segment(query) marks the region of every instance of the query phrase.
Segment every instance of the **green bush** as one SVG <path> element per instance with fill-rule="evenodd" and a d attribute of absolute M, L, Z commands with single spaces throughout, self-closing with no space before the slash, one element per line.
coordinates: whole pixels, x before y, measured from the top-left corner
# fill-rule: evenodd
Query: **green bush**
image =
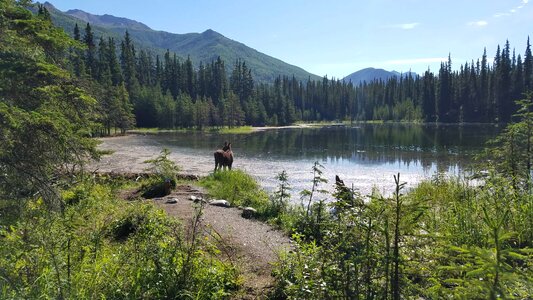
<path fill-rule="evenodd" d="M 180 167 L 173 162 L 169 157 L 171 153 L 169 149 L 163 148 L 160 153 L 158 157 L 145 161 L 144 163 L 150 164 L 150 167 L 146 169 L 146 171 L 155 174 L 159 182 L 163 182 L 166 180 L 170 180 L 176 183 L 176 174 L 180 171 Z"/>
<path fill-rule="evenodd" d="M 357 196 L 353 200 L 346 193 L 340 193 L 338 185 L 334 203 L 335 215 L 323 222 L 314 222 L 321 227 L 300 226 L 310 219 L 303 213 L 292 215 L 293 229 L 297 231 L 296 247 L 293 251 L 282 256 L 274 271 L 277 282 L 275 292 L 276 297 L 315 299 L 346 298 L 383 298 L 472 299 L 526 298 L 533 293 L 533 255 L 531 234 L 531 195 L 514 188 L 511 179 L 492 174 L 479 185 L 471 186 L 465 181 L 454 178 L 440 178 L 422 183 L 405 195 L 401 194 L 401 181 L 397 181 L 398 192 L 388 199 L 377 195 L 364 202 Z M 312 206 L 310 216 L 316 215 Z"/>
<path fill-rule="evenodd" d="M 237 286 L 237 275 L 234 267 L 218 259 L 219 252 L 216 247 L 201 239 L 182 236 L 182 226 L 148 203 L 123 201 L 114 198 L 112 190 L 109 186 L 87 182 L 63 193 L 63 198 L 69 205 L 61 212 L 50 212 L 42 200 L 29 201 L 18 221 L 7 228 L 0 229 L 0 299 L 36 299 L 40 298 L 85 299 L 103 298 L 114 299 L 151 299 L 174 298 L 217 299 L 228 297 Z"/>
<path fill-rule="evenodd" d="M 268 208 L 269 203 L 268 196 L 264 190 L 263 191 L 253 177 L 240 170 L 233 170 L 227 171 L 216 172 L 204 178 L 200 182 L 200 184 L 208 189 L 211 196 L 220 199 L 228 200 L 232 206 L 240 206 L 244 207 L 251 206 L 258 210 L 260 214 L 265 212 Z"/>

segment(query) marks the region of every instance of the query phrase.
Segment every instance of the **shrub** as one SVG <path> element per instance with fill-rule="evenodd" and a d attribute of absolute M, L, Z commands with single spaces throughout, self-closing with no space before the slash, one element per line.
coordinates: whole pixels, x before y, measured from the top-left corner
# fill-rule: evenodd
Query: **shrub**
<path fill-rule="evenodd" d="M 216 198 L 228 200 L 233 206 L 240 206 L 244 207 L 249 206 L 253 207 L 258 210 L 259 215 L 264 214 L 268 206 L 268 197 L 265 191 L 260 188 L 260 187 L 253 177 L 240 170 L 233 170 L 229 171 L 216 172 L 204 178 L 200 182 L 200 184 L 208 189 L 210 195 Z"/>
<path fill-rule="evenodd" d="M 217 248 L 203 240 L 184 237 L 181 225 L 148 203 L 123 201 L 115 198 L 110 186 L 85 182 L 63 193 L 64 200 L 70 204 L 61 212 L 50 212 L 42 200 L 29 201 L 18 221 L 9 227 L 0 229 L 0 299 L 36 299 L 40 298 L 85 299 L 103 298 L 116 299 L 146 299 L 179 298 L 212 299 L 226 298 L 237 285 L 237 275 L 233 266 L 220 260 Z"/>

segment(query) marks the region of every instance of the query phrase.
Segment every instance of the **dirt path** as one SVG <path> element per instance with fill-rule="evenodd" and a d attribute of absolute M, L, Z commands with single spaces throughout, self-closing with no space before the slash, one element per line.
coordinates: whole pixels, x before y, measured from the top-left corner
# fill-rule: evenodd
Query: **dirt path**
<path fill-rule="evenodd" d="M 238 295 L 237 299 L 261 299 L 265 297 L 269 289 L 273 285 L 272 268 L 272 263 L 277 260 L 277 252 L 291 248 L 291 240 L 281 232 L 262 222 L 241 218 L 241 210 L 234 208 L 227 208 L 205 205 L 201 221 L 206 234 L 218 240 L 218 246 L 238 268 L 242 272 L 243 280 L 243 291 Z M 168 215 L 176 217 L 184 222 L 184 224 L 189 224 L 195 213 L 192 201 L 188 200 L 190 196 L 206 197 L 205 193 L 200 188 L 187 185 L 181 185 L 168 196 L 153 200 L 157 206 L 165 210 Z M 177 203 L 170 204 L 165 202 L 169 199 L 176 199 Z"/>

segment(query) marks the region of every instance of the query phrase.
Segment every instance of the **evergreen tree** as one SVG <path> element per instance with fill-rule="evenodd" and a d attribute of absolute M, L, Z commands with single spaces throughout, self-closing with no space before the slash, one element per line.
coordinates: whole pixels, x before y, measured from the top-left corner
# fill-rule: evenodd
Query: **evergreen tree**
<path fill-rule="evenodd" d="M 98 52 L 98 61 L 97 59 L 98 66 L 96 78 L 99 82 L 105 85 L 111 85 L 112 81 L 110 67 L 108 57 L 107 57 L 109 52 L 107 43 L 102 36 L 99 41 Z"/>
<path fill-rule="evenodd" d="M 223 125 L 231 127 L 243 125 L 244 121 L 244 113 L 241 106 L 238 98 L 233 92 L 229 92 L 227 97 L 221 101 L 222 105 L 222 111 Z"/>
<path fill-rule="evenodd" d="M 438 117 L 437 121 L 442 122 L 450 122 L 451 118 L 450 114 L 452 97 L 451 84 L 451 67 L 446 63 L 441 63 L 439 74 L 439 81 L 438 108 Z"/>
<path fill-rule="evenodd" d="M 487 58 L 486 47 L 483 53 L 481 64 L 480 77 L 480 85 L 479 83 L 480 90 L 480 97 L 482 102 L 482 106 L 484 111 L 484 119 L 486 122 L 490 122 L 494 119 L 490 108 L 492 107 L 490 98 L 489 87 L 489 78 L 490 78 L 488 65 Z"/>
<path fill-rule="evenodd" d="M 496 94 L 499 112 L 499 120 L 507 123 L 510 119 L 511 115 L 515 110 L 514 100 L 511 97 L 511 90 L 512 86 L 511 81 L 511 72 L 512 64 L 510 54 L 510 45 L 507 39 L 505 46 L 502 51 L 501 56 L 500 62 L 496 68 L 497 84 Z"/>
<path fill-rule="evenodd" d="M 426 121 L 432 122 L 436 120 L 437 115 L 436 114 L 436 94 L 435 79 L 432 72 L 428 69 L 425 73 L 423 80 L 423 109 L 425 113 L 426 117 Z"/>
<path fill-rule="evenodd" d="M 124 38 L 121 44 L 121 62 L 123 75 L 126 87 L 128 92 L 131 96 L 136 95 L 139 86 L 137 78 L 136 69 L 136 58 L 134 46 L 131 39 L 128 31 L 126 31 Z"/>
<path fill-rule="evenodd" d="M 2 138 L 0 145 L 0 198 L 15 201 L 30 198 L 40 198 L 48 210 L 61 210 L 64 206 L 63 199 L 56 188 L 70 178 L 58 178 L 57 174 L 67 175 L 72 171 L 78 171 L 88 157 L 97 157 L 96 141 L 90 138 L 94 128 L 92 121 L 95 101 L 71 76 L 58 62 L 64 60 L 58 54 L 67 52 L 69 46 L 75 43 L 63 31 L 53 26 L 49 19 L 32 15 L 25 7 L 25 2 L 6 0 L 0 4 L 0 55 L 1 59 L 0 78 L 0 134 Z"/>
<path fill-rule="evenodd" d="M 531 46 L 529 37 L 528 35 L 526 50 L 524 56 L 524 86 L 526 91 L 533 91 L 533 58 L 531 50 Z"/>
<path fill-rule="evenodd" d="M 88 22 L 85 29 L 84 42 L 86 46 L 85 61 L 86 70 L 88 74 L 94 78 L 96 78 L 98 69 L 96 58 L 96 46 L 92 29 Z"/>
<path fill-rule="evenodd" d="M 125 134 L 127 130 L 132 128 L 135 123 L 135 117 L 133 113 L 133 107 L 129 99 L 129 96 L 124 83 L 121 83 L 117 89 L 117 102 L 118 106 L 116 110 L 116 114 L 114 122 L 115 127 L 119 128 L 122 134 Z"/>
<path fill-rule="evenodd" d="M 117 52 L 115 40 L 112 38 L 108 38 L 106 58 L 110 73 L 113 86 L 118 86 L 122 84 L 123 80 L 121 68 L 117 56 Z"/>
<path fill-rule="evenodd" d="M 76 22 L 74 29 L 73 34 L 74 32 L 74 40 L 79 41 L 81 41 L 81 36 L 79 28 L 77 23 Z"/>
<path fill-rule="evenodd" d="M 74 40 L 78 42 L 79 42 L 79 44 L 77 43 L 72 46 L 70 51 L 71 55 L 70 59 L 72 63 L 73 69 L 74 72 L 77 77 L 81 77 L 85 73 L 84 52 L 84 51 L 81 45 L 82 39 L 81 41 L 81 36 L 79 28 L 77 23 L 76 22 L 74 29 Z"/>
<path fill-rule="evenodd" d="M 152 61 L 152 56 L 148 52 L 144 50 L 140 50 L 138 62 L 137 67 L 138 80 L 140 85 L 154 85 L 154 77 L 156 77 L 154 73 L 154 65 Z"/>
<path fill-rule="evenodd" d="M 183 68 L 185 74 L 184 78 L 185 82 L 184 87 L 185 88 L 184 92 L 188 93 L 191 97 L 196 98 L 196 94 L 197 94 L 195 85 L 196 81 L 196 78 L 191 59 L 188 57 L 184 64 L 185 64 Z"/>

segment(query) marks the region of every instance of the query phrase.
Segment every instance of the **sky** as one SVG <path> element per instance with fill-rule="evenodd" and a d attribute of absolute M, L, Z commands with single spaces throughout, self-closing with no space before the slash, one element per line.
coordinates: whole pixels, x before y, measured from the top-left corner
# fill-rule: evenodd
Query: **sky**
<path fill-rule="evenodd" d="M 61 11 L 77 8 L 93 14 L 109 14 L 142 22 L 153 29 L 177 33 L 201 32 L 212 29 L 231 39 L 241 42 L 261 52 L 302 68 L 314 74 L 331 78 L 342 78 L 358 70 L 369 67 L 406 72 L 410 70 L 420 74 L 429 68 L 437 73 L 441 62 L 451 54 L 454 69 L 467 62 L 480 58 L 486 46 L 489 59 L 494 57 L 498 45 L 504 45 L 507 39 L 518 54 L 524 55 L 528 35 L 533 39 L 533 0 L 487 0 L 331 0 L 184 0 L 174 1 L 152 0 L 131 0 L 127 1 L 109 0 L 48 0 Z"/>

